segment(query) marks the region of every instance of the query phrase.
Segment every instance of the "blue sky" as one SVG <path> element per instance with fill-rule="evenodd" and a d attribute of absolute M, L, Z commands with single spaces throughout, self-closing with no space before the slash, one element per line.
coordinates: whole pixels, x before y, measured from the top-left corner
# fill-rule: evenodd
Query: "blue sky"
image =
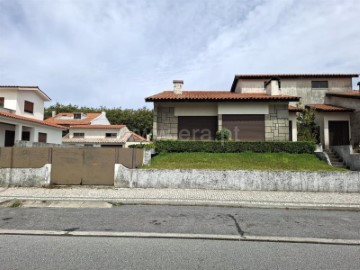
<path fill-rule="evenodd" d="M 0 0 L 0 85 L 39 85 L 53 100 L 49 105 L 56 102 L 90 106 L 137 108 L 145 105 L 144 97 L 171 88 L 173 79 L 184 79 L 184 89 L 195 90 L 229 90 L 235 74 L 250 73 L 360 73 L 360 29 L 359 25 L 360 1 L 356 0 L 251 0 L 188 0 L 109 0 L 105 1 L 91 0 Z"/>

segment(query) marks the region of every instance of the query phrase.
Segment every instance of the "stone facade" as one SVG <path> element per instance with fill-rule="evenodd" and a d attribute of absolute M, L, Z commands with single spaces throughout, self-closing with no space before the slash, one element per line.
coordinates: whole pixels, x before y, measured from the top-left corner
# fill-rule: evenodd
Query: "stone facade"
<path fill-rule="evenodd" d="M 265 116 L 265 141 L 289 141 L 289 119 L 288 104 L 269 104 L 269 114 Z"/>
<path fill-rule="evenodd" d="M 178 137 L 178 117 L 174 115 L 174 107 L 164 107 L 156 106 L 154 112 L 154 125 L 153 130 L 154 128 L 154 139 L 177 139 Z"/>

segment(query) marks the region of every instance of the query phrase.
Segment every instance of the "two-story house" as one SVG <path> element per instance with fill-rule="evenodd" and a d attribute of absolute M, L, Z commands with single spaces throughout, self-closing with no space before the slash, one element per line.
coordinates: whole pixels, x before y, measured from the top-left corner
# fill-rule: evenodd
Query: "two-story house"
<path fill-rule="evenodd" d="M 155 139 L 214 139 L 216 131 L 226 128 L 231 131 L 231 139 L 246 141 L 297 141 L 296 113 L 299 111 L 298 104 L 302 107 L 306 105 L 314 108 L 316 113 L 316 120 L 321 129 L 321 141 L 326 148 L 338 144 L 349 143 L 352 123 L 350 120 L 353 109 L 344 105 L 327 104 L 328 94 L 352 91 L 352 78 L 359 76 L 355 74 L 273 74 L 255 75 L 235 75 L 230 91 L 183 91 L 183 81 L 175 80 L 173 90 L 163 92 L 146 98 L 146 102 L 154 102 L 154 112 L 153 135 Z"/>
<path fill-rule="evenodd" d="M 124 125 L 111 125 L 104 112 L 100 113 L 58 113 L 58 115 L 54 111 L 52 117 L 45 120 L 45 122 L 63 126 L 67 129 L 62 140 L 63 144 L 84 147 L 82 146 L 91 147 L 127 147 L 132 144 L 147 143 L 146 139 L 131 131 Z"/>
<path fill-rule="evenodd" d="M 38 87 L 36 86 L 0 86 L 0 146 L 12 146 L 21 141 L 35 142 L 57 144 L 62 144 L 62 133 L 63 127 L 55 124 L 48 123 L 44 121 L 44 102 L 52 100 Z"/>

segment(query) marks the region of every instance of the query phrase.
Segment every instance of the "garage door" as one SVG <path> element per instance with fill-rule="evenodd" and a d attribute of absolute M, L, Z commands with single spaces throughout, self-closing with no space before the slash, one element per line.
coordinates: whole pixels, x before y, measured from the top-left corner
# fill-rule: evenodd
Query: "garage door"
<path fill-rule="evenodd" d="M 205 140 L 211 140 L 215 139 L 215 135 L 217 130 L 217 116 L 178 116 L 178 139 Z"/>
<path fill-rule="evenodd" d="M 265 119 L 264 115 L 223 115 L 222 117 L 223 123 L 223 127 L 231 131 L 231 139 L 235 140 L 244 141 L 265 141 Z"/>

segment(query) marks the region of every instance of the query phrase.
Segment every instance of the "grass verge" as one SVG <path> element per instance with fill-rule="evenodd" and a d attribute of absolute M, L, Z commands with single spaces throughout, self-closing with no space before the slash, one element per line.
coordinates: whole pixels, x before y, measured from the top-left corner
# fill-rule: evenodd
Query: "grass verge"
<path fill-rule="evenodd" d="M 255 153 L 251 152 L 233 153 L 206 153 L 195 152 L 191 153 L 161 153 L 152 159 L 151 165 L 142 167 L 144 168 L 163 169 L 202 169 L 225 170 L 271 170 L 276 171 L 281 170 L 304 171 L 346 171 L 345 169 L 341 169 L 329 166 L 326 162 L 319 160 L 314 154 L 301 154 L 279 153 Z"/>
<path fill-rule="evenodd" d="M 22 202 L 18 200 L 14 200 L 10 205 L 9 207 L 12 208 L 17 208 L 21 206 L 22 204 Z"/>

